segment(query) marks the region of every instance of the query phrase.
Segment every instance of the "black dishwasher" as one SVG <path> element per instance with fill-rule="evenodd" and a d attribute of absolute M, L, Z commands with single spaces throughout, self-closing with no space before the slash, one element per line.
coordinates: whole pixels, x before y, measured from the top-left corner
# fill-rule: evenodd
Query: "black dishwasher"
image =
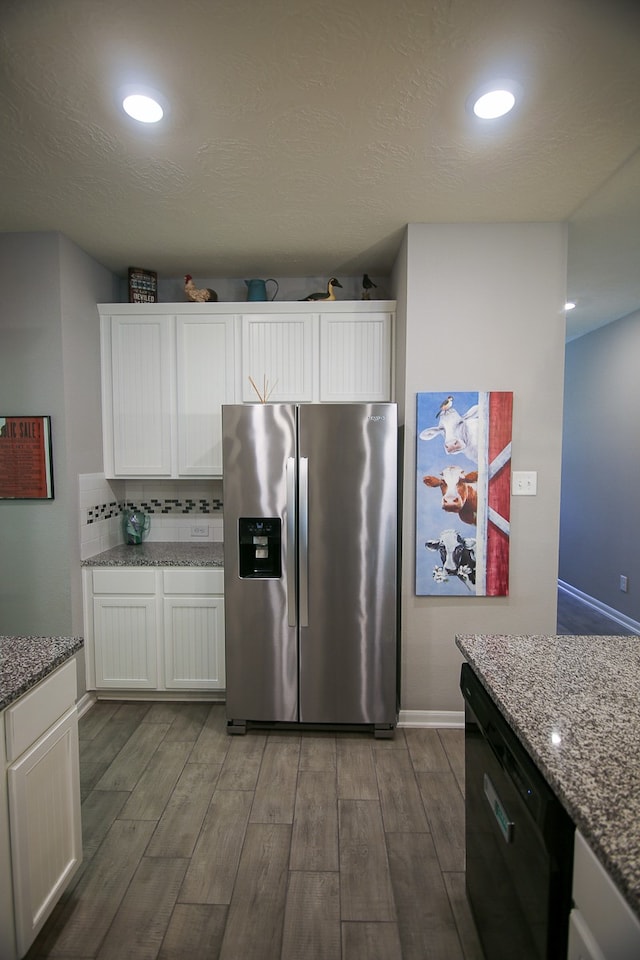
<path fill-rule="evenodd" d="M 465 703 L 466 889 L 486 960 L 566 960 L 573 857 L 574 824 L 470 667 L 466 662 L 462 667 L 460 684 Z"/>

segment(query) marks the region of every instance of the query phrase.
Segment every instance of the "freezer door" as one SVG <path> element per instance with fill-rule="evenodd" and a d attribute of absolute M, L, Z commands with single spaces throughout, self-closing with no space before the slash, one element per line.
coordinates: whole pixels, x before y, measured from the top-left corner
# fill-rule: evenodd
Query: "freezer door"
<path fill-rule="evenodd" d="M 396 720 L 396 580 L 397 551 L 397 406 L 381 404 L 334 404 L 299 407 L 300 504 L 300 721 L 312 723 L 353 723 L 394 724 Z"/>
<path fill-rule="evenodd" d="M 223 405 L 223 469 L 225 612 L 226 696 L 228 721 L 296 721 L 298 717 L 297 664 L 295 590 L 295 552 L 292 540 L 292 526 L 295 520 L 296 442 L 295 407 L 288 405 Z M 281 555 L 276 563 L 270 553 L 279 541 Z"/>

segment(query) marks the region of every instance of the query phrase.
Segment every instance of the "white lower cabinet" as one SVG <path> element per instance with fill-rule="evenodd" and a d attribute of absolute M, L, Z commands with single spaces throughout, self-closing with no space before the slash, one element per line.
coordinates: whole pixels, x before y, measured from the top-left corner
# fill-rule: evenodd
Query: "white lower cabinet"
<path fill-rule="evenodd" d="M 158 663 L 156 573 L 152 568 L 94 569 L 92 581 L 92 633 L 95 674 L 96 689 L 156 689 L 158 684 Z"/>
<path fill-rule="evenodd" d="M 130 691 L 217 691 L 225 688 L 223 572 L 220 568 L 85 568 L 85 639 L 88 689 Z"/>
<path fill-rule="evenodd" d="M 6 783 L 11 856 L 10 875 L 13 893 L 13 923 L 9 926 L 9 918 L 3 917 L 2 947 L 1 956 L 6 960 L 24 956 L 82 861 L 82 833 L 81 828 L 76 669 L 75 660 L 70 660 L 4 711 L 4 727 L 6 746 Z"/>
<path fill-rule="evenodd" d="M 600 863 L 580 832 L 576 830 L 575 843 L 573 881 L 573 892 L 574 908 L 570 914 L 568 960 L 629 960 L 640 957 L 640 920 L 633 912 L 611 878 Z"/>
<path fill-rule="evenodd" d="M 93 604 L 96 686 L 100 688 L 156 689 L 158 683 L 156 625 L 156 597 L 121 596 L 117 597 L 101 597 L 94 597 Z"/>
<path fill-rule="evenodd" d="M 225 683 L 224 639 L 224 608 L 222 571 L 207 569 L 164 569 L 163 574 L 163 602 L 165 686 L 169 689 L 214 690 L 224 689 Z"/>

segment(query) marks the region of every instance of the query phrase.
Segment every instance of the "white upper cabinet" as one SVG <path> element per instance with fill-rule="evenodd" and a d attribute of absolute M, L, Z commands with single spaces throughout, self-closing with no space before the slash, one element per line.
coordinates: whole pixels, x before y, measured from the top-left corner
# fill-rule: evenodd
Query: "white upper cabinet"
<path fill-rule="evenodd" d="M 173 389 L 170 316 L 162 315 L 126 315 L 107 317 L 102 329 L 103 357 L 103 411 L 105 438 L 105 471 L 108 476 L 171 476 L 173 432 L 172 425 Z"/>
<path fill-rule="evenodd" d="M 314 398 L 316 355 L 314 348 L 314 315 L 307 313 L 278 314 L 274 310 L 270 313 L 242 315 L 242 401 L 247 402 L 259 402 L 258 394 L 272 402 L 311 402 Z"/>
<path fill-rule="evenodd" d="M 222 476 L 221 406 L 228 402 L 256 403 L 266 395 L 270 402 L 372 402 L 393 400 L 393 350 L 395 301 L 336 301 L 228 304 L 126 304 L 98 305 L 101 321 L 104 464 L 106 477 L 182 478 Z"/>
<path fill-rule="evenodd" d="M 268 400 L 274 402 L 367 402 L 393 400 L 392 366 L 395 301 L 363 302 L 335 301 L 325 302 L 269 304 L 270 310 L 242 315 L 242 401 L 255 403 L 266 391 Z"/>
<path fill-rule="evenodd" d="M 234 343 L 234 316 L 189 316 L 177 315 L 176 321 L 178 476 L 222 476 L 222 437 L 221 408 L 223 403 L 233 403 L 235 398 Z"/>
<path fill-rule="evenodd" d="M 185 305 L 176 314 L 176 305 L 99 305 L 101 320 L 104 466 L 106 477 L 176 478 L 181 477 L 221 477 L 222 470 L 221 405 L 235 402 L 236 329 L 239 318 L 229 313 L 212 313 L 199 304 Z"/>
<path fill-rule="evenodd" d="M 346 402 L 353 401 L 370 402 L 391 400 L 392 350 L 392 312 L 376 312 L 362 313 L 324 313 L 320 315 L 320 402 Z"/>

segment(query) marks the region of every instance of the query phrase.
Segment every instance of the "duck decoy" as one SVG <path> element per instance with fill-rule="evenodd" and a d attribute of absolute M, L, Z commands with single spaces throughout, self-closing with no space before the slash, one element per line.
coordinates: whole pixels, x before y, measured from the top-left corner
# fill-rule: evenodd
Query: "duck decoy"
<path fill-rule="evenodd" d="M 302 299 L 301 302 L 308 301 L 330 301 L 337 300 L 334 291 L 334 287 L 342 288 L 342 286 L 336 277 L 332 277 L 328 280 L 326 292 L 319 292 L 313 293 Z"/>
<path fill-rule="evenodd" d="M 378 287 L 369 277 L 365 272 L 362 279 L 362 288 L 363 286 L 362 299 L 365 300 L 370 300 L 370 289 Z"/>

